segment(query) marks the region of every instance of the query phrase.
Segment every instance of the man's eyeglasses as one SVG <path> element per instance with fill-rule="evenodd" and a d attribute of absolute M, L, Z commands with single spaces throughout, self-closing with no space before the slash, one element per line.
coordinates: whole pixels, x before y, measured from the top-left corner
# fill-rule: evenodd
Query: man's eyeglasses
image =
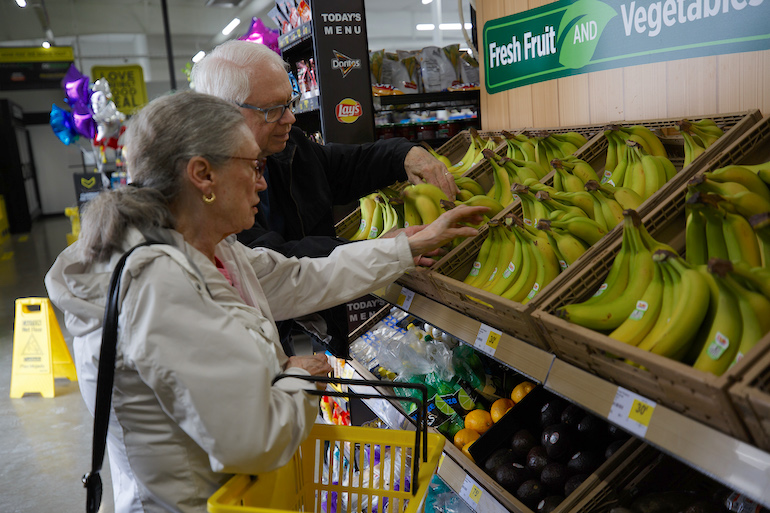
<path fill-rule="evenodd" d="M 287 108 L 293 113 L 295 112 L 301 98 L 300 95 L 295 95 L 284 105 L 280 105 L 272 107 L 266 109 L 245 103 L 233 102 L 240 107 L 255 110 L 264 113 L 266 123 L 274 123 L 280 120 Z"/>
<path fill-rule="evenodd" d="M 235 156 L 225 155 L 211 155 L 211 157 L 215 157 L 232 159 L 243 160 L 250 162 L 253 167 L 254 171 L 256 175 L 256 181 L 260 180 L 264 174 L 264 166 L 261 159 L 255 158 Z"/>

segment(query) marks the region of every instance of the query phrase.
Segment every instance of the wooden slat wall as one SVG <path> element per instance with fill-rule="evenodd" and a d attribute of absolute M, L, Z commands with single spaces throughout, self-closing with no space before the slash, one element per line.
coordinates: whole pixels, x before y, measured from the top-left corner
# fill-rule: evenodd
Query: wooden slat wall
<path fill-rule="evenodd" d="M 647 119 L 735 112 L 758 108 L 765 115 L 770 115 L 770 50 L 690 59 L 642 65 L 590 73 L 539 83 L 489 95 L 481 85 L 482 129 L 489 130 L 594 124 L 620 120 Z M 479 33 L 478 42 L 483 47 L 482 28 L 487 21 L 552 3 L 548 0 L 483 0 L 476 2 Z M 484 71 L 482 63 L 482 85 Z"/>

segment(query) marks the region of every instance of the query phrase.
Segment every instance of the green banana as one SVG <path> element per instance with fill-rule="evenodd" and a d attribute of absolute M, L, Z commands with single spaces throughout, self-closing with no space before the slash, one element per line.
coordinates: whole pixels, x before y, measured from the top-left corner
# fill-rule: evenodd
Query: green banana
<path fill-rule="evenodd" d="M 770 301 L 762 295 L 749 290 L 738 283 L 730 274 L 726 274 L 725 283 L 737 298 L 741 314 L 742 332 L 735 357 L 730 366 L 739 362 L 757 343 L 764 335 L 770 331 Z"/>
<path fill-rule="evenodd" d="M 740 184 L 747 190 L 753 191 L 761 196 L 768 201 L 770 201 L 770 190 L 764 181 L 754 172 L 744 167 L 732 165 L 717 169 L 712 172 L 706 172 L 702 176 L 713 182 L 717 182 L 721 183 L 732 182 Z"/>
<path fill-rule="evenodd" d="M 466 190 L 472 193 L 472 195 L 482 195 L 486 194 L 486 193 L 480 184 L 471 178 L 463 176 L 454 178 L 454 180 L 458 188 Z"/>
<path fill-rule="evenodd" d="M 692 265 L 705 265 L 708 261 L 709 254 L 708 249 L 706 231 L 706 221 L 702 213 L 703 206 L 699 204 L 694 204 L 687 207 L 689 211 L 687 215 L 686 222 L 685 236 L 686 242 L 686 258 L 688 263 Z"/>
<path fill-rule="evenodd" d="M 561 228 L 566 230 L 586 243 L 590 246 L 596 243 L 606 235 L 607 231 L 602 228 L 597 222 L 587 217 L 576 216 L 565 221 L 556 221 L 552 222 L 552 227 Z"/>
<path fill-rule="evenodd" d="M 740 215 L 725 212 L 722 224 L 724 238 L 730 262 L 742 260 L 745 261 L 752 267 L 760 267 L 762 264 L 762 257 L 756 233 L 747 219 Z"/>

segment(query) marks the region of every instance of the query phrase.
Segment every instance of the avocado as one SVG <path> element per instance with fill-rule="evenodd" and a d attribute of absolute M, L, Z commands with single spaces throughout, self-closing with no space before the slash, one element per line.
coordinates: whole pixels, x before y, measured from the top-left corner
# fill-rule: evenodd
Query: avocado
<path fill-rule="evenodd" d="M 569 497 L 589 476 L 589 474 L 576 474 L 567 479 L 565 486 L 564 493 L 565 497 Z"/>
<path fill-rule="evenodd" d="M 561 503 L 565 497 L 553 495 L 545 498 L 538 504 L 536 512 L 541 513 L 550 513 L 556 509 Z"/>
<path fill-rule="evenodd" d="M 567 466 L 562 463 L 553 462 L 546 465 L 543 469 L 540 475 L 540 482 L 552 492 L 556 493 L 560 493 L 563 491 L 565 483 L 570 473 L 569 472 Z"/>
<path fill-rule="evenodd" d="M 526 429 L 521 429 L 515 433 L 511 441 L 511 446 L 517 459 L 523 461 L 526 457 L 528 453 L 533 447 L 537 445 L 537 442 L 533 435 Z"/>
<path fill-rule="evenodd" d="M 509 448 L 501 448 L 491 454 L 484 463 L 484 468 L 487 473 L 489 473 L 498 466 L 508 463 L 513 463 L 515 459 L 513 450 Z"/>
<path fill-rule="evenodd" d="M 540 426 L 544 427 L 556 424 L 560 422 L 562 413 L 567 406 L 566 400 L 556 397 L 550 399 L 542 406 L 540 416 Z"/>
<path fill-rule="evenodd" d="M 615 440 L 609 444 L 606 449 L 604 455 L 605 459 L 609 459 L 613 454 L 623 446 L 627 442 L 624 440 Z"/>
<path fill-rule="evenodd" d="M 534 510 L 541 500 L 545 499 L 545 488 L 538 480 L 527 480 L 518 489 L 515 496 L 524 503 L 528 507 Z"/>
<path fill-rule="evenodd" d="M 539 476 L 543 469 L 548 463 L 546 450 L 541 446 L 536 446 L 531 449 L 527 455 L 525 467 L 534 475 Z"/>
<path fill-rule="evenodd" d="M 541 436 L 541 444 L 546 450 L 549 459 L 559 461 L 566 459 L 571 454 L 574 452 L 575 435 L 573 430 L 567 424 L 557 424 L 548 427 L 544 430 Z"/>
<path fill-rule="evenodd" d="M 494 469 L 491 475 L 495 481 L 508 491 L 513 494 L 517 491 L 520 486 L 531 477 L 531 473 L 523 466 L 517 463 L 507 463 L 499 466 Z"/>
<path fill-rule="evenodd" d="M 601 443 L 605 437 L 606 429 L 606 423 L 604 422 L 594 415 L 588 414 L 581 419 L 577 426 L 578 435 L 582 443 L 587 445 L 594 446 Z"/>
<path fill-rule="evenodd" d="M 597 452 L 586 450 L 575 453 L 566 464 L 571 474 L 589 474 L 593 472 L 602 464 L 603 460 L 600 454 Z"/>
<path fill-rule="evenodd" d="M 579 423 L 587 413 L 584 410 L 578 406 L 574 404 L 569 404 L 563 411 L 560 418 L 561 422 L 570 426 L 576 428 Z"/>

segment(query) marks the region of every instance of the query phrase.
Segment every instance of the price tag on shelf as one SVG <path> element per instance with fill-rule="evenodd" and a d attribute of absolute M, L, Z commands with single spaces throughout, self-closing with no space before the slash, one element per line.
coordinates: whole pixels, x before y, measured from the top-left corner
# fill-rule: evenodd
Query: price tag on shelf
<path fill-rule="evenodd" d="M 402 287 L 401 291 L 397 300 L 396 304 L 404 310 L 408 311 L 415 296 L 415 292 L 404 287 Z"/>
<path fill-rule="evenodd" d="M 479 511 L 479 504 L 484 493 L 483 489 L 480 486 L 474 479 L 467 475 L 466 476 L 459 493 L 460 497 L 464 500 L 473 511 Z"/>
<path fill-rule="evenodd" d="M 619 386 L 607 419 L 628 430 L 639 437 L 645 437 L 649 425 L 656 406 L 656 403 L 646 398 Z"/>
<path fill-rule="evenodd" d="M 482 323 L 473 346 L 481 351 L 491 356 L 494 356 L 502 335 L 501 331 Z"/>

